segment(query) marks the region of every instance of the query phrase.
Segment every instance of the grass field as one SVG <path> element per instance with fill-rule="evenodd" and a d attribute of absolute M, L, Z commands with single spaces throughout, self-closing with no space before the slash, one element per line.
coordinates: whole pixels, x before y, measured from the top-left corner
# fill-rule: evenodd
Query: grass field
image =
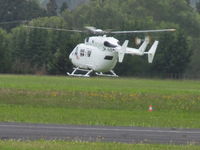
<path fill-rule="evenodd" d="M 72 78 L 57 76 L 30 76 L 8 75 L 0 75 L 0 122 L 19 122 L 42 123 L 69 124 L 109 125 L 110 126 L 133 126 L 156 127 L 167 127 L 190 128 L 200 128 L 200 81 L 170 80 L 150 80 L 130 78 L 115 78 Z M 163 149 L 170 150 L 198 150 L 200 146 L 190 145 L 179 146 L 171 145 L 159 145 L 137 144 L 103 143 L 74 142 L 54 141 L 13 141 L 0 141 L 0 149 L 11 150 L 41 150 L 46 149 L 51 150 L 60 150 L 64 149 L 77 150 L 119 150 L 123 149 L 130 150 L 134 149 L 139 150 L 159 150 Z M 153 104 L 153 112 L 148 112 L 148 106 Z"/>
<path fill-rule="evenodd" d="M 189 145 L 180 146 L 170 145 L 158 145 L 138 144 L 131 144 L 111 143 L 98 143 L 78 142 L 74 142 L 54 141 L 44 141 L 40 140 L 42 141 L 30 141 L 26 142 L 16 141 L 0 141 L 0 149 L 7 150 L 164 150 L 199 150 L 199 146 Z"/>
<path fill-rule="evenodd" d="M 0 121 L 7 122 L 22 122 L 45 123 L 78 124 L 100 125 L 125 126 L 165 127 L 192 128 L 200 128 L 200 81 L 189 81 L 181 80 L 177 81 L 173 80 L 152 80 L 129 78 L 76 78 L 72 78 L 57 76 L 29 76 L 7 75 L 0 75 Z M 153 104 L 154 112 L 148 112 L 148 106 Z"/>

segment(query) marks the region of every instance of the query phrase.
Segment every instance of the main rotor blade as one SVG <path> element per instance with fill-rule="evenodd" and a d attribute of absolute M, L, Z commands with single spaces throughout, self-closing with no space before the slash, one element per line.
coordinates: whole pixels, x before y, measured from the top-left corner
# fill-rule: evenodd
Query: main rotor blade
<path fill-rule="evenodd" d="M 77 32 L 82 33 L 86 31 L 77 30 L 73 30 L 65 29 L 58 28 L 44 27 L 30 26 L 25 26 L 23 27 L 30 28 L 38 29 L 51 30 L 60 31 L 73 32 Z"/>
<path fill-rule="evenodd" d="M 143 30 L 129 31 L 113 31 L 109 33 L 116 34 L 122 34 L 135 33 L 149 33 L 162 32 L 173 32 L 177 30 L 175 29 L 161 29 L 157 30 Z"/>

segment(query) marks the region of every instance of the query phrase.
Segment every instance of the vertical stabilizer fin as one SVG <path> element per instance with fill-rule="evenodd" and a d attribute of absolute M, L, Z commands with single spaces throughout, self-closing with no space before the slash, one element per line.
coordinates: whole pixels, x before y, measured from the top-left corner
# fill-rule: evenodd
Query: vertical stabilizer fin
<path fill-rule="evenodd" d="M 120 50 L 118 50 L 118 55 L 119 61 L 118 59 L 119 63 L 122 63 L 124 58 L 124 56 L 126 52 L 126 47 L 127 49 L 128 43 L 130 41 L 126 40 L 123 44 Z"/>
<path fill-rule="evenodd" d="M 155 41 L 149 51 L 147 52 L 148 56 L 148 62 L 151 63 L 152 63 L 154 58 L 157 47 L 158 47 L 159 41 Z"/>

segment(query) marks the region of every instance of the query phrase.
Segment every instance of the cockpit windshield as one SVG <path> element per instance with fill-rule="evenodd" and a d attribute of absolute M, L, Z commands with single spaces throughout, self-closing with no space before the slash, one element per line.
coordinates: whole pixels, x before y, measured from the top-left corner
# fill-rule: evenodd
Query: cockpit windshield
<path fill-rule="evenodd" d="M 107 41 L 105 41 L 104 44 L 104 46 L 112 48 L 116 48 L 118 46 L 116 45 L 115 45 Z"/>

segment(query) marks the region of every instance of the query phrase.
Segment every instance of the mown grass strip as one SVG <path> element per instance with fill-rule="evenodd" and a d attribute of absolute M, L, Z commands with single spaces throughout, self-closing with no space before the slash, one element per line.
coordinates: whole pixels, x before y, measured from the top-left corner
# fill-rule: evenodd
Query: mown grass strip
<path fill-rule="evenodd" d="M 50 76 L 29 76 L 7 75 L 0 75 L 0 121 L 19 122 L 50 123 L 75 124 L 104 125 L 138 126 L 159 127 L 200 128 L 200 81 L 185 81 L 163 80 L 152 80 L 128 78 L 126 79 L 120 78 L 116 79 L 108 78 L 92 78 L 88 79 L 82 78 L 73 78 Z M 153 112 L 148 112 L 148 106 L 153 104 Z"/>
<path fill-rule="evenodd" d="M 0 141 L 0 149 L 9 150 L 55 150 L 164 150 L 162 149 L 169 150 L 199 150 L 200 148 L 199 146 L 191 145 L 184 145 L 180 146 L 174 145 L 159 145 L 141 144 L 132 144 L 112 143 L 96 143 L 80 142 L 76 141 L 74 142 L 54 141 L 42 141 L 44 140 L 36 141 L 25 141 L 27 142 L 20 141 L 16 141 L 10 140 L 8 141 Z"/>
<path fill-rule="evenodd" d="M 149 105 L 153 105 L 153 109 L 156 111 L 167 111 L 200 112 L 200 95 L 196 94 L 177 94 L 177 93 L 169 95 L 157 93 L 133 93 L 107 92 L 102 91 L 100 92 L 84 91 L 86 92 L 80 91 L 37 91 L 27 90 L 5 89 L 0 89 L 0 104 L 23 105 L 35 106 L 50 107 L 78 108 L 87 109 L 101 109 L 124 110 L 139 110 L 143 111 L 147 110 Z"/>
<path fill-rule="evenodd" d="M 114 91 L 118 92 L 127 93 L 151 93 L 170 94 L 179 93 L 184 94 L 188 93 L 193 94 L 199 94 L 200 90 L 200 81 L 178 80 L 152 80 L 148 79 L 126 78 L 72 78 L 60 76 L 32 76 L 26 75 L 28 76 L 16 75 L 0 75 L 0 88 L 26 89 L 29 90 L 48 90 L 53 91 L 51 90 L 66 91 L 81 91 L 102 92 L 100 91 L 109 92 Z"/>
<path fill-rule="evenodd" d="M 200 114 L 198 113 L 181 112 L 173 111 L 169 112 L 165 111 L 153 112 L 133 110 L 132 111 L 122 110 L 118 110 L 96 109 L 74 109 L 55 107 L 36 107 L 23 105 L 19 106 L 13 105 L 0 105 L 0 122 L 18 122 L 41 123 L 73 124 L 84 125 L 94 125 L 117 126 L 130 126 L 153 127 L 167 127 L 172 128 L 170 127 L 185 128 L 200 128 Z"/>

